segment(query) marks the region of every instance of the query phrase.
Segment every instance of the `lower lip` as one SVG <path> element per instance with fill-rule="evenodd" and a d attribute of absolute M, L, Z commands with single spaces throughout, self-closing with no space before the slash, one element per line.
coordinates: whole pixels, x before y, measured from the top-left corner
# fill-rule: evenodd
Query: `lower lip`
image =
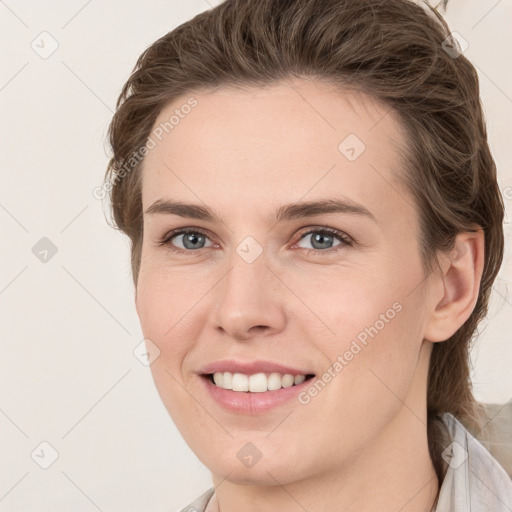
<path fill-rule="evenodd" d="M 239 392 L 218 387 L 210 381 L 210 377 L 200 376 L 205 385 L 207 390 L 212 398 L 225 409 L 232 412 L 255 415 L 268 411 L 296 398 L 299 393 L 311 385 L 314 377 L 304 381 L 300 384 L 278 390 L 262 392 Z"/>

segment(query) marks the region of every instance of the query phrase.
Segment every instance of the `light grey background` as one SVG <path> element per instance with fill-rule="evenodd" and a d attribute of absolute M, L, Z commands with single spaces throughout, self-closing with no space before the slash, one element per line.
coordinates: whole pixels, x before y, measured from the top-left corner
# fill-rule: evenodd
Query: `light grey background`
<path fill-rule="evenodd" d="M 198 13 L 220 2 L 201 0 L 157 0 L 129 2 L 118 0 L 55 0 L 51 2 L 0 0 L 0 88 L 1 150 L 0 227 L 2 255 L 0 270 L 0 511 L 175 511 L 186 505 L 211 485 L 210 473 L 184 443 L 160 401 L 149 370 L 132 353 L 143 338 L 134 306 L 128 240 L 106 224 L 102 202 L 93 197 L 93 189 L 101 185 L 107 161 L 105 134 L 118 95 L 139 54 L 157 38 Z M 470 46 L 464 53 L 478 68 L 492 151 L 499 168 L 499 180 L 510 220 L 512 201 L 511 141 L 512 95 L 511 40 L 512 0 L 451 0 L 446 17 L 452 30 L 459 32 Z M 512 299 L 509 291 L 512 274 L 512 228 L 506 224 L 506 260 L 494 288 L 490 315 L 472 354 L 476 397 L 482 401 L 503 403 L 512 398 Z M 32 250 L 45 257 L 45 236 L 58 250 L 43 263 Z M 59 456 L 46 470 L 39 465 L 51 462 L 52 448 Z M 59 47 L 48 56 L 53 44 Z"/>

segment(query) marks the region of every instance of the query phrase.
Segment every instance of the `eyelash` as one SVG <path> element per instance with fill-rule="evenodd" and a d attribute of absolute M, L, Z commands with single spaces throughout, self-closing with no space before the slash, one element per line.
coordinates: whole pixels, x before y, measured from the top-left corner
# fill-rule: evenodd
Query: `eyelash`
<path fill-rule="evenodd" d="M 323 250 L 319 249 L 308 249 L 298 248 L 304 250 L 308 256 L 311 253 L 317 255 L 334 252 L 342 249 L 346 246 L 349 247 L 353 246 L 354 242 L 351 237 L 340 231 L 332 228 L 323 227 L 316 229 L 311 229 L 301 234 L 297 242 L 297 243 L 309 234 L 316 233 L 333 235 L 339 239 L 342 243 L 328 249 Z M 163 238 L 156 243 L 160 246 L 166 246 L 173 252 L 180 254 L 188 254 L 199 251 L 202 249 L 194 250 L 181 249 L 172 245 L 171 241 L 175 236 L 190 233 L 198 233 L 208 238 L 208 233 L 199 228 L 184 228 L 171 231 L 165 234 Z"/>

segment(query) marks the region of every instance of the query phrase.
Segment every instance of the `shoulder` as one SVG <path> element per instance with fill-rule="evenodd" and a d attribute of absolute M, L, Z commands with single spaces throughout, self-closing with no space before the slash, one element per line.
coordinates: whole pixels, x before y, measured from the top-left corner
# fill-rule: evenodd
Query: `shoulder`
<path fill-rule="evenodd" d="M 483 403 L 479 403 L 483 424 L 482 428 L 476 432 L 468 428 L 472 435 L 477 438 L 480 442 L 493 456 L 507 472 L 512 479 L 512 399 L 505 404 Z"/>
<path fill-rule="evenodd" d="M 205 512 L 207 504 L 214 493 L 214 487 L 211 487 L 195 500 L 180 511 L 181 512 Z"/>
<path fill-rule="evenodd" d="M 440 488 L 438 504 L 435 510 L 441 512 L 448 510 L 455 512 L 471 510 L 476 512 L 486 510 L 493 510 L 493 512 L 509 512 L 512 508 L 512 481 L 504 469 L 482 444 L 450 413 L 444 413 L 442 418 L 448 430 L 451 442 L 443 452 L 442 456 L 448 465 L 447 472 Z"/>

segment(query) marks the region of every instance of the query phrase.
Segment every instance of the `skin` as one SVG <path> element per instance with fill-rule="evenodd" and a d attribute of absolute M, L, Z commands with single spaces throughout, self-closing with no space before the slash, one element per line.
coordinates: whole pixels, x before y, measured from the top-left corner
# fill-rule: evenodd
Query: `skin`
<path fill-rule="evenodd" d="M 146 155 L 142 178 L 143 211 L 160 198 L 209 206 L 223 221 L 218 223 L 164 214 L 145 214 L 142 259 L 135 300 L 144 336 L 158 346 L 160 355 L 150 367 L 163 403 L 189 446 L 211 471 L 216 491 L 215 504 L 222 512 L 276 510 L 291 512 L 307 510 L 403 512 L 430 511 L 439 486 L 428 451 L 426 428 L 426 384 L 432 344 L 448 339 L 465 321 L 475 306 L 483 263 L 483 232 L 458 234 L 456 248 L 450 255 L 439 255 L 439 270 L 427 277 L 423 275 L 418 246 L 419 224 L 412 198 L 395 177 L 400 171 L 400 153 L 405 147 L 402 128 L 396 116 L 363 93 L 337 91 L 318 81 L 294 80 L 263 88 L 222 88 L 192 94 L 199 104 Z M 223 358 L 267 359 L 310 370 L 320 377 L 366 327 L 372 326 L 396 302 L 403 308 L 306 406 L 294 400 L 259 416 L 227 412 L 208 396 L 196 372 L 206 364 Z M 281 205 L 327 198 L 349 198 L 370 210 L 377 222 L 360 215 L 332 213 L 274 223 L 269 219 Z M 186 227 L 203 228 L 208 234 L 203 244 L 180 255 L 157 243 L 171 230 Z M 334 236 L 328 253 L 314 241 L 315 230 L 325 226 L 339 230 L 356 240 L 349 247 Z M 357 135 L 367 148 L 355 161 L 349 161 L 337 147 L 350 132 Z M 246 236 L 252 236 L 264 250 L 256 260 L 248 264 L 235 250 Z M 255 465 L 246 468 L 236 454 L 249 441 L 263 454 Z M 162 110 L 154 126 L 165 121 L 192 95 L 184 95 Z M 175 247 L 186 250 L 182 234 L 171 240 Z"/>

